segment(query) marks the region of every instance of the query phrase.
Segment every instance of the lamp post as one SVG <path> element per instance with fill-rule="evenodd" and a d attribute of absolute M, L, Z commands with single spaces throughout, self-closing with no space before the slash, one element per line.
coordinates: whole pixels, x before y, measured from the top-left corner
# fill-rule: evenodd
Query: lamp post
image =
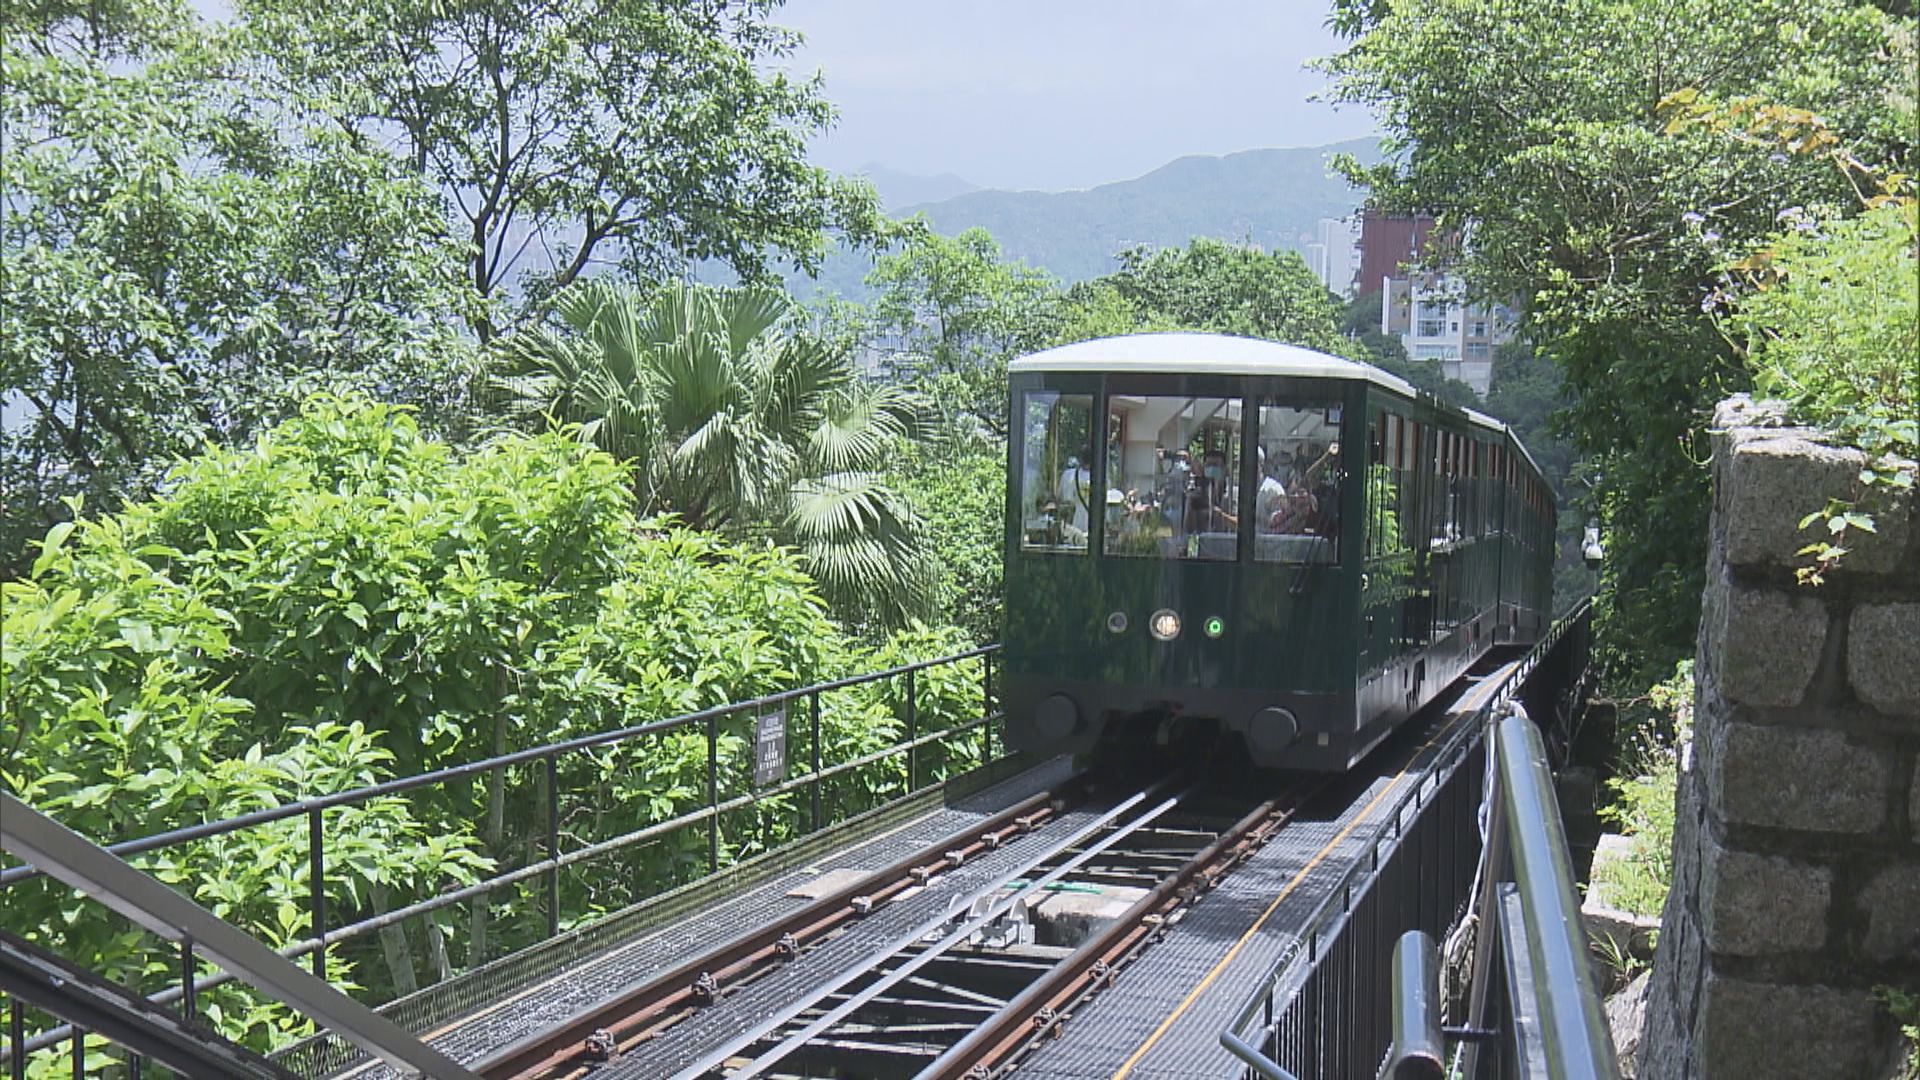
<path fill-rule="evenodd" d="M 1598 570 L 1604 555 L 1604 549 L 1600 539 L 1600 528 L 1597 519 L 1590 518 L 1584 530 L 1582 545 L 1582 553 L 1586 566 L 1592 570 Z"/>

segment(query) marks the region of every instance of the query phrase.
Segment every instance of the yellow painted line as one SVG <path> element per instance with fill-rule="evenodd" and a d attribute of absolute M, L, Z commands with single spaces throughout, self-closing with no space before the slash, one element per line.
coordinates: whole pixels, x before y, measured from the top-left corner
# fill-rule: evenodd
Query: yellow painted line
<path fill-rule="evenodd" d="M 1113 1075 L 1113 1080 L 1123 1080 L 1199 997 L 1237 957 L 1283 902 L 1318 864 L 1360 824 L 1365 821 L 1375 806 L 1397 788 L 1419 757 L 1467 717 L 1477 712 L 1481 702 L 1508 673 L 1502 668 L 1474 689 L 1456 709 L 1456 717 L 1419 748 L 1400 771 L 1331 839 L 1299 870 L 1248 929 L 1148 1037 L 1121 1065 Z"/>

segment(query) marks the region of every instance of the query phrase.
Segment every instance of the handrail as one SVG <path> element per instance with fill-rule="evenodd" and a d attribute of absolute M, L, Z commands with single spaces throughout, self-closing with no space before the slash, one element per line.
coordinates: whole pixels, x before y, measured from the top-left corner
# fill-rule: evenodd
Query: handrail
<path fill-rule="evenodd" d="M 1527 812 L 1532 815 L 1536 832 L 1549 826 L 1559 845 L 1558 866 L 1564 893 L 1570 898 L 1574 882 L 1540 735 L 1515 698 L 1532 673 L 1577 624 L 1591 615 L 1592 600 L 1589 596 L 1552 624 L 1523 658 L 1500 691 L 1479 709 L 1463 730 L 1474 737 L 1455 740 L 1446 750 L 1478 742 L 1481 731 L 1500 743 L 1501 724 L 1512 722 L 1516 713 L 1538 753 L 1539 774 L 1534 783 L 1535 801 Z M 1293 1080 L 1292 1075 L 1245 1036 L 1273 992 L 1304 958 L 1310 966 L 1321 950 L 1318 937 L 1340 917 L 1339 902 L 1351 892 L 1354 881 L 1373 871 L 1364 864 L 1356 864 L 1308 917 L 1301 935 L 1277 958 L 1220 1035 L 1219 1043 L 1258 1075 L 1271 1080 Z M 1571 1003 L 1563 998 L 1555 1004 L 1564 1011 L 1571 1008 L 1589 1021 L 1598 1018 L 1598 1031 L 1608 1067 L 1607 1071 L 1558 1073 L 1553 1076 L 1617 1078 L 1617 1064 L 1613 1064 L 1611 1039 L 1585 966 L 1584 936 L 1575 937 L 1574 961 L 1556 950 L 1554 968 L 1579 967 L 1581 996 Z M 1553 852 L 1548 835 L 1531 835 L 1528 875 L 1543 892 L 1542 882 L 1553 880 Z M 1417 783 L 1381 821 L 1396 822 L 1422 789 Z M 1504 822 L 1512 819 L 1511 784 L 1497 782 Z M 1562 913 L 1559 936 L 1564 944 L 1567 924 L 1583 935 L 1575 902 L 1570 925 Z M 1536 953 L 1548 931 L 1544 924 L 1532 934 Z M 1570 1017 L 1564 1035 L 1579 1035 L 1578 1017 Z M 1436 772 L 1446 769 L 1451 756 L 1444 750 L 1434 766 Z M 1530 905 L 1527 918 L 1532 931 L 1537 914 Z M 1539 979 L 1544 985 L 1552 976 L 1543 971 Z M 1547 866 L 1538 861 L 1544 851 Z M 1494 716 L 1507 716 L 1497 724 Z M 1546 802 L 1537 799 L 1543 790 Z"/>
<path fill-rule="evenodd" d="M 997 643 L 946 656 L 727 704 L 672 717 L 516 751 L 502 755 L 272 807 L 225 819 L 183 827 L 106 846 L 109 852 L 124 857 L 317 812 L 506 767 L 668 731 L 810 696 L 970 659 L 1000 651 Z M 42 874 L 32 866 L 18 866 L 0 872 L 0 890 Z"/>
<path fill-rule="evenodd" d="M 0 848 L 25 858 L 68 885 L 87 894 L 138 925 L 169 940 L 192 943 L 222 967 L 395 1068 L 440 1080 L 477 1080 L 471 1072 L 379 1013 L 357 1002 L 205 908 L 6 793 L 0 793 Z M 24 1064 L 25 1052 L 16 1046 L 16 1059 Z"/>
<path fill-rule="evenodd" d="M 1541 733 L 1517 704 L 1495 729 L 1495 745 L 1512 868 L 1527 932 L 1529 955 L 1522 959 L 1531 969 L 1539 1003 L 1548 1075 L 1558 1080 L 1617 1080 L 1619 1073 L 1610 1033 L 1592 975 L 1587 937 L 1574 889 L 1572 865 Z"/>

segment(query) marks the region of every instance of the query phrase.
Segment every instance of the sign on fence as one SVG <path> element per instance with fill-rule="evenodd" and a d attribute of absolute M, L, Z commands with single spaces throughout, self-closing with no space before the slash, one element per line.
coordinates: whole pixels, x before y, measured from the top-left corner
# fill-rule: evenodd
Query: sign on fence
<path fill-rule="evenodd" d="M 786 736 L 784 707 L 757 715 L 754 740 L 754 785 L 761 786 L 776 784 L 784 780 L 786 768 Z"/>

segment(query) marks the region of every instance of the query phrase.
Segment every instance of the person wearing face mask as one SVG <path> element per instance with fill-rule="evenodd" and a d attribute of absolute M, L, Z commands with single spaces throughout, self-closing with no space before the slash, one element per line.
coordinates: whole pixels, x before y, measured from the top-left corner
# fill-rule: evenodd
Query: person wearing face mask
<path fill-rule="evenodd" d="M 1066 469 L 1061 473 L 1057 490 L 1057 497 L 1060 505 L 1068 516 L 1069 523 L 1084 534 L 1089 527 L 1089 507 L 1091 503 L 1091 449 L 1083 447 L 1080 454 L 1069 458 Z"/>
<path fill-rule="evenodd" d="M 1226 468 L 1226 455 L 1218 449 L 1204 452 L 1201 474 L 1188 493 L 1186 532 L 1230 532 L 1237 528 L 1236 506 L 1237 484 Z"/>

